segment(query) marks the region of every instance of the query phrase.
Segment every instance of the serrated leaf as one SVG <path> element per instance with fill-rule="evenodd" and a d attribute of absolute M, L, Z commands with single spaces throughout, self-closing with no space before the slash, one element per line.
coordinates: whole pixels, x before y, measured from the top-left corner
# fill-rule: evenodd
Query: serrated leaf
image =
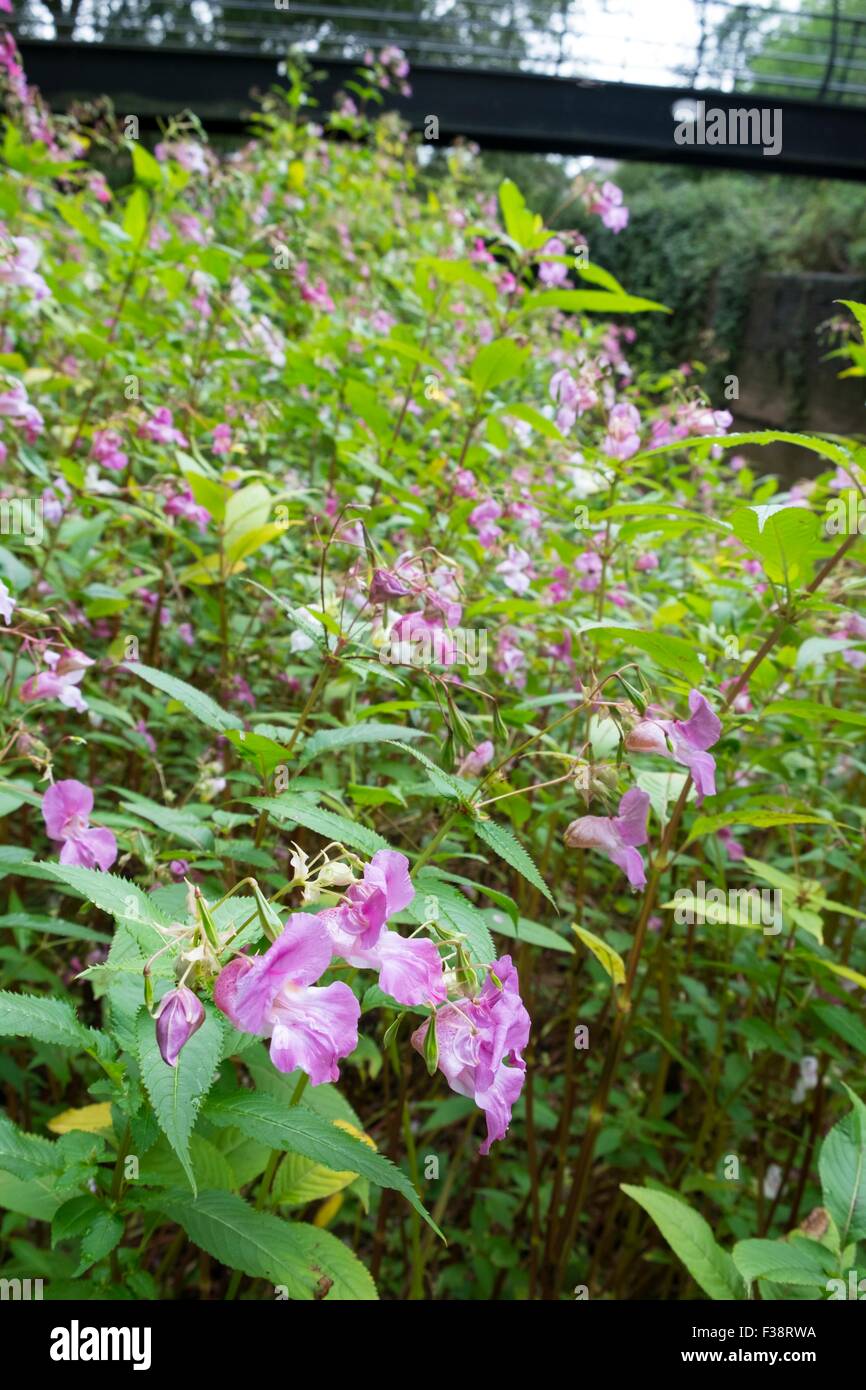
<path fill-rule="evenodd" d="M 437 1233 L 441 1234 L 421 1203 L 411 1182 L 390 1160 L 376 1153 L 328 1120 L 302 1107 L 287 1108 L 272 1097 L 253 1092 L 213 1101 L 206 1108 L 207 1119 L 214 1125 L 236 1127 L 253 1139 L 270 1147 L 300 1154 L 335 1171 L 350 1170 L 367 1178 L 378 1186 L 399 1191 Z"/>
<path fill-rule="evenodd" d="M 62 864 L 43 861 L 41 865 L 51 877 L 64 884 L 105 912 L 119 920 L 137 922 L 154 927 L 169 925 L 168 919 L 159 910 L 146 893 L 134 883 L 111 873 L 69 864 Z"/>
<path fill-rule="evenodd" d="M 829 1249 L 809 1239 L 799 1238 L 789 1241 L 775 1241 L 767 1239 L 749 1239 L 737 1242 L 733 1250 L 733 1260 L 742 1277 L 748 1284 L 761 1277 L 776 1283 L 808 1287 L 823 1287 L 835 1271 L 836 1259 Z"/>
<path fill-rule="evenodd" d="M 824 1202 L 837 1225 L 843 1247 L 850 1241 L 857 1241 L 866 1236 L 866 1107 L 849 1091 L 856 1103 L 855 1109 L 832 1128 L 823 1141 L 819 1155 L 819 1166 Z"/>
<path fill-rule="evenodd" d="M 207 1005 L 205 1022 L 190 1038 L 182 1049 L 176 1067 L 170 1067 L 162 1059 L 157 1044 L 155 1023 L 145 1009 L 139 1014 L 136 1023 L 137 1046 L 142 1080 L 161 1128 L 178 1157 L 195 1193 L 196 1183 L 190 1155 L 190 1138 L 201 1105 L 213 1083 L 222 1054 L 222 1029 L 221 1016 Z"/>
<path fill-rule="evenodd" d="M 389 848 L 388 843 L 377 832 L 328 810 L 319 807 L 306 798 L 295 794 L 285 793 L 278 797 L 264 797 L 252 798 L 244 802 L 261 810 L 266 810 L 281 824 L 288 827 L 299 824 L 330 841 L 337 841 L 371 856 L 378 851 Z"/>
<path fill-rule="evenodd" d="M 417 892 L 408 910 L 419 924 L 425 920 L 425 901 L 428 896 L 435 897 L 439 905 L 440 917 L 465 939 L 472 959 L 479 964 L 491 964 L 498 956 L 484 915 L 459 889 L 441 878 L 434 869 L 427 867 L 412 878 Z"/>
<path fill-rule="evenodd" d="M 287 1286 L 290 1298 L 308 1301 L 314 1299 L 318 1276 L 312 1265 L 309 1244 L 297 1240 L 294 1235 L 295 1227 L 270 1213 L 255 1210 L 237 1194 L 217 1190 L 201 1192 L 192 1198 L 180 1190 L 160 1195 L 153 1203 L 155 1208 L 184 1229 L 192 1242 L 228 1268 L 238 1270 L 253 1278 L 266 1279 L 272 1286 Z"/>
<path fill-rule="evenodd" d="M 306 741 L 299 762 L 300 767 L 306 766 L 317 757 L 324 756 L 347 747 L 352 747 L 367 743 L 408 742 L 430 736 L 429 732 L 406 726 L 363 722 L 356 725 L 335 729 L 320 730 Z"/>
<path fill-rule="evenodd" d="M 746 1295 L 732 1257 L 718 1245 L 707 1222 L 683 1201 L 665 1192 L 623 1184 L 620 1188 L 649 1214 L 674 1252 L 682 1261 L 697 1284 L 712 1299 L 725 1301 L 742 1300 Z"/>
<path fill-rule="evenodd" d="M 543 894 L 546 899 L 555 907 L 555 901 L 530 855 L 519 842 L 510 828 L 490 820 L 477 819 L 470 822 L 472 829 L 500 858 Z"/>
<path fill-rule="evenodd" d="M 0 1035 L 25 1037 L 46 1043 L 83 1050 L 94 1047 L 99 1036 L 95 1031 L 80 1023 L 69 1003 L 61 999 L 0 991 Z"/>
<path fill-rule="evenodd" d="M 222 709 L 211 697 L 184 681 L 167 673 L 140 662 L 123 664 L 122 669 L 136 676 L 184 706 L 193 716 L 210 729 L 222 731 L 242 728 L 242 722 L 235 716 Z"/>

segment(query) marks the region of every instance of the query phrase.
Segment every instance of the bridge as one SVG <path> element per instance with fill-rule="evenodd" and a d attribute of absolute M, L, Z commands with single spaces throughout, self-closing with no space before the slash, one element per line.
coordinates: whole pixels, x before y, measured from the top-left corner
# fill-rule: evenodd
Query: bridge
<path fill-rule="evenodd" d="M 280 83 L 286 52 L 293 46 L 326 75 L 314 93 L 326 111 L 334 94 L 353 79 L 366 49 L 396 43 L 412 61 L 411 95 L 386 94 L 386 100 L 419 132 L 435 114 L 441 141 L 463 136 L 486 148 L 674 163 L 860 180 L 866 177 L 866 11 L 853 15 L 844 0 L 764 3 L 731 0 L 575 0 L 385 0 L 385 10 L 354 0 L 345 4 L 199 0 L 183 5 L 164 0 L 18 0 L 14 26 L 29 77 L 58 109 L 74 101 L 108 94 L 120 114 L 135 114 L 147 124 L 190 107 L 210 130 L 240 131 L 254 105 L 254 95 Z M 777 154 L 742 138 L 716 144 L 700 137 L 710 115 L 722 112 L 729 131 L 747 127 L 729 112 L 772 111 L 782 136 Z M 694 139 L 674 138 L 684 121 L 694 123 Z"/>

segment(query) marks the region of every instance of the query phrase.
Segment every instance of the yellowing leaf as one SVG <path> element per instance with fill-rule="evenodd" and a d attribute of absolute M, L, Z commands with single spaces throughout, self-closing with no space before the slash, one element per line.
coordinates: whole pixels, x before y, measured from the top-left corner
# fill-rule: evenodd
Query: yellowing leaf
<path fill-rule="evenodd" d="M 320 1228 L 326 1228 L 334 1218 L 342 1206 L 344 1199 L 343 1192 L 337 1192 L 323 1203 L 316 1213 L 313 1219 L 313 1225 Z"/>
<path fill-rule="evenodd" d="M 48 1129 L 57 1134 L 64 1134 L 76 1131 L 91 1133 L 110 1132 L 112 1128 L 111 1113 L 111 1106 L 109 1102 L 102 1102 L 78 1108 L 71 1108 L 52 1118 L 47 1124 Z"/>
<path fill-rule="evenodd" d="M 572 929 L 585 946 L 591 951 L 615 985 L 623 984 L 625 980 L 625 970 L 624 963 L 620 955 L 602 940 L 586 929 L 572 923 Z"/>

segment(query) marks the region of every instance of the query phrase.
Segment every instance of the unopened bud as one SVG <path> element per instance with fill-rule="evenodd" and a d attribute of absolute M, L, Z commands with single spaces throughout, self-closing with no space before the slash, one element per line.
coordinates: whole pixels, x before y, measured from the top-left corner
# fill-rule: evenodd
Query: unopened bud
<path fill-rule="evenodd" d="M 163 1061 L 171 1067 L 176 1066 L 180 1052 L 193 1034 L 201 1027 L 205 1020 L 205 1011 L 201 1000 L 188 987 L 182 986 L 168 992 L 161 1000 L 155 1013 L 157 1042 Z"/>

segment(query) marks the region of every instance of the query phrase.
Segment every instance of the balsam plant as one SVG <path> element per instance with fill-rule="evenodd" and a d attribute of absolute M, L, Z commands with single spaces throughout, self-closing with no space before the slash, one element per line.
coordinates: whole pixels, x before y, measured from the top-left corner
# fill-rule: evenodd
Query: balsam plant
<path fill-rule="evenodd" d="M 708 1263 L 731 1272 L 727 1244 L 781 1248 L 778 1266 L 732 1257 L 743 1280 L 775 1285 L 802 1215 L 824 1202 L 805 1237 L 840 1271 L 860 1233 L 842 1219 L 838 1165 L 862 1139 L 861 1107 L 842 1121 L 866 1054 L 863 831 L 863 446 L 855 439 L 731 433 L 732 417 L 701 395 L 699 363 L 635 374 L 627 357 L 642 318 L 664 307 L 625 289 L 591 258 L 592 225 L 629 235 L 620 190 L 582 176 L 573 187 L 576 230 L 551 234 L 510 179 L 494 191 L 476 151 L 459 145 L 427 162 L 394 115 L 376 113 L 382 90 L 409 80 L 398 51 L 368 55 L 350 92 L 326 113 L 300 69 L 264 99 L 246 144 L 217 151 L 190 114 L 168 123 L 153 151 L 105 105 L 52 119 L 28 85 L 8 36 L 0 53 L 7 99 L 0 198 L 2 535 L 0 539 L 0 863 L 4 895 L 0 956 L 2 1277 L 44 1279 L 46 1297 L 308 1299 L 657 1297 L 720 1296 L 689 1260 L 675 1264 L 632 1194 L 670 1237 L 670 1203 L 709 1234 Z M 816 476 L 792 485 L 758 472 L 739 450 L 780 438 L 799 443 Z"/>

